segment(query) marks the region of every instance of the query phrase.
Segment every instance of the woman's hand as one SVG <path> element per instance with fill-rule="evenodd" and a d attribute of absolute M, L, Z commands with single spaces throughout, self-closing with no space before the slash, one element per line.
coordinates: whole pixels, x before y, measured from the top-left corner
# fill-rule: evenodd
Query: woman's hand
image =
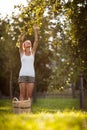
<path fill-rule="evenodd" d="M 35 24 L 34 23 L 33 28 L 34 30 L 38 30 L 40 28 Z"/>

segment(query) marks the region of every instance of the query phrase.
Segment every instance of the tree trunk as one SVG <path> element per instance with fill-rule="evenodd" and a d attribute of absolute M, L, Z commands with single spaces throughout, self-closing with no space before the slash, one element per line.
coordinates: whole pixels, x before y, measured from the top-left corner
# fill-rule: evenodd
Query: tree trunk
<path fill-rule="evenodd" d="M 80 74 L 80 108 L 83 109 L 84 107 L 84 92 L 83 87 L 84 89 L 83 84 L 83 76 L 84 75 Z"/>
<path fill-rule="evenodd" d="M 13 87 L 12 74 L 12 69 L 10 72 L 10 96 L 11 100 L 13 96 L 13 90 L 12 92 Z"/>
<path fill-rule="evenodd" d="M 72 97 L 75 98 L 75 83 L 73 83 L 71 84 L 72 92 Z"/>

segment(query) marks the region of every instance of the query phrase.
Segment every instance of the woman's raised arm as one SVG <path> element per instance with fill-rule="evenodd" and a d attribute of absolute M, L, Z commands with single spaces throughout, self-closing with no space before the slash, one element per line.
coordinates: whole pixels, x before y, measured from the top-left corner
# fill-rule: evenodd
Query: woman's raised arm
<path fill-rule="evenodd" d="M 34 34 L 34 38 L 33 51 L 34 55 L 36 52 L 36 51 L 38 44 L 38 28 L 36 24 L 33 26 Z"/>
<path fill-rule="evenodd" d="M 19 39 L 20 46 L 19 47 L 19 51 L 20 53 L 23 52 L 23 44 L 22 46 L 26 33 L 26 31 L 24 31 L 21 35 Z"/>

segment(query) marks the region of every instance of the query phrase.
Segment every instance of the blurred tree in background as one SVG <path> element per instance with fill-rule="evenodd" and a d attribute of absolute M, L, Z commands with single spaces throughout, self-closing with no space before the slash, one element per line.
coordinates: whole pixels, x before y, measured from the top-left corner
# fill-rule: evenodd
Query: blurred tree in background
<path fill-rule="evenodd" d="M 0 88 L 2 92 L 9 95 L 9 83 L 12 78 L 12 87 L 14 91 L 14 96 L 18 90 L 18 85 L 17 80 L 20 67 L 20 62 L 18 50 L 19 43 L 18 42 L 19 37 L 21 34 L 25 29 L 26 25 L 28 26 L 27 34 L 25 38 L 25 39 L 29 38 L 32 42 L 34 41 L 34 37 L 32 27 L 35 22 L 38 25 L 39 29 L 38 33 L 39 35 L 39 45 L 37 50 L 35 63 L 36 77 L 36 83 L 37 91 L 48 91 L 61 90 L 68 86 L 73 82 L 76 82 L 78 79 L 78 74 L 83 73 L 86 81 L 87 77 L 87 43 L 86 45 L 87 39 L 87 15 L 86 17 L 87 11 L 86 9 L 87 5 L 87 1 L 85 0 L 69 0 L 65 1 L 61 0 L 33 0 L 29 2 L 28 3 L 27 7 L 22 6 L 24 5 L 19 6 L 15 6 L 14 8 L 18 8 L 20 10 L 20 14 L 15 15 L 13 11 L 12 17 L 11 19 L 7 18 L 3 19 L 1 19 L 0 24 L 0 62 L 0 80 L 1 78 L 0 84 Z"/>

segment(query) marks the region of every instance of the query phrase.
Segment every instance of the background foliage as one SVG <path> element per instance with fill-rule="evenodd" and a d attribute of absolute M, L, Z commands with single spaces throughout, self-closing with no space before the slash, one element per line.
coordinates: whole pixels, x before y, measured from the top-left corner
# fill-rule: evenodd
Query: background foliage
<path fill-rule="evenodd" d="M 0 75 L 0 89 L 4 94 L 9 95 L 9 84 L 11 77 L 11 73 L 12 75 L 12 82 L 14 93 L 15 96 L 19 91 L 18 86 L 17 80 L 20 67 L 20 62 L 18 50 L 17 45 L 18 47 L 18 39 L 20 35 L 24 30 L 26 25 L 28 25 L 27 35 L 26 35 L 25 39 L 29 38 L 32 42 L 34 41 L 34 37 L 32 27 L 35 22 L 39 27 L 39 45 L 37 51 L 35 63 L 36 75 L 36 83 L 37 91 L 51 91 L 62 88 L 62 89 L 68 86 L 73 82 L 76 82 L 78 79 L 78 75 L 83 73 L 85 81 L 87 80 L 87 66 L 86 68 L 87 62 L 87 14 L 87 0 L 76 0 L 78 1 L 72 0 L 65 1 L 59 0 L 33 0 L 29 2 L 28 3 L 27 7 L 22 6 L 15 6 L 16 9 L 17 7 L 20 11 L 19 15 L 14 15 L 13 11 L 12 19 L 6 18 L 0 20 Z"/>

